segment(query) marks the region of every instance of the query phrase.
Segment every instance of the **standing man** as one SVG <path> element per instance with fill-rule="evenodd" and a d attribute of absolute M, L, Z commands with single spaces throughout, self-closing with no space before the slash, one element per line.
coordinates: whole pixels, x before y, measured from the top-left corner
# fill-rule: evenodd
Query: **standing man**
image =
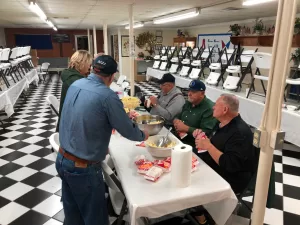
<path fill-rule="evenodd" d="M 214 103 L 209 99 L 205 95 L 206 86 L 202 81 L 198 80 L 194 80 L 189 84 L 188 100 L 183 107 L 181 114 L 177 115 L 174 121 L 174 126 L 177 132 L 181 137 L 186 136 L 181 140 L 186 144 L 190 144 L 188 145 L 194 146 L 194 140 L 193 133 L 196 129 L 200 129 L 205 132 L 208 137 L 216 125 L 217 121 L 213 116 L 213 109 Z"/>
<path fill-rule="evenodd" d="M 166 121 L 166 125 L 172 125 L 172 123 L 176 115 L 177 115 L 181 112 L 182 108 L 185 103 L 185 100 L 182 93 L 179 89 L 176 88 L 175 83 L 175 78 L 172 74 L 168 73 L 163 75 L 162 79 L 157 82 L 160 84 L 161 92 L 159 95 L 159 98 L 154 97 L 156 96 L 151 96 L 150 99 L 152 107 L 152 108 L 149 114 L 162 116 Z"/>
<path fill-rule="evenodd" d="M 56 162 L 56 168 L 62 180 L 62 198 L 65 216 L 65 225 L 108 225 L 108 215 L 106 206 L 104 182 L 100 163 L 104 160 L 107 153 L 110 139 L 112 133 L 112 129 L 116 129 L 122 136 L 134 141 L 142 141 L 148 139 L 148 134 L 141 131 L 131 121 L 123 109 L 123 105 L 117 96 L 109 87 L 113 80 L 117 69 L 117 63 L 111 56 L 103 55 L 96 58 L 93 65 L 93 72 L 87 78 L 81 79 L 73 83 L 68 90 L 63 109 L 60 124 L 60 147 Z"/>

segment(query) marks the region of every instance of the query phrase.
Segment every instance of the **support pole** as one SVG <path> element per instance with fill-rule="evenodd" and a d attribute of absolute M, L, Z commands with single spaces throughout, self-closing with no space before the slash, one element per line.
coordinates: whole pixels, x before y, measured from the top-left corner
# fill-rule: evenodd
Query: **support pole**
<path fill-rule="evenodd" d="M 88 51 L 91 52 L 90 39 L 90 30 L 88 27 L 87 31 L 88 41 Z"/>
<path fill-rule="evenodd" d="M 260 128 L 259 128 L 262 132 L 260 147 L 261 147 L 258 171 L 256 185 L 254 203 L 252 222 L 252 225 L 262 225 L 264 222 L 264 218 L 267 199 L 270 176 L 273 159 L 273 153 L 275 148 L 276 148 L 274 143 L 276 139 L 275 137 L 280 129 L 282 112 L 282 106 L 286 75 L 289 70 L 290 51 L 292 42 L 294 27 L 295 16 L 297 7 L 297 0 L 278 0 L 278 7 L 274 40 L 272 52 L 272 63 L 269 75 L 268 87 L 265 106 Z M 279 90 L 277 91 L 271 91 L 273 90 Z"/>
<path fill-rule="evenodd" d="M 129 5 L 129 51 L 130 69 L 130 75 L 129 73 L 130 79 L 130 88 L 131 96 L 133 96 L 135 95 L 134 90 L 134 59 L 135 55 L 134 46 L 134 38 L 133 21 L 133 4 Z"/>
<path fill-rule="evenodd" d="M 123 75 L 122 68 L 122 60 L 123 62 L 122 58 L 122 54 L 121 49 L 122 49 L 121 42 L 121 32 L 119 27 L 118 30 L 118 48 L 119 60 L 118 64 L 119 72 L 120 75 Z"/>
<path fill-rule="evenodd" d="M 106 21 L 104 21 L 103 26 L 103 30 L 104 44 L 104 52 L 107 56 L 108 54 L 108 47 L 107 32 L 107 25 Z"/>
<path fill-rule="evenodd" d="M 96 31 L 96 27 L 94 24 L 93 29 L 93 35 L 94 49 L 94 54 L 95 54 L 99 53 L 97 51 L 97 42 Z"/>

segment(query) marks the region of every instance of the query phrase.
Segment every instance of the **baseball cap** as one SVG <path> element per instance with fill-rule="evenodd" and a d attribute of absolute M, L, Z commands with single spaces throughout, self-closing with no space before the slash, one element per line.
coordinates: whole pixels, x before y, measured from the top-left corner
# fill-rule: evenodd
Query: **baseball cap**
<path fill-rule="evenodd" d="M 206 86 L 205 85 L 202 81 L 198 80 L 194 80 L 190 82 L 189 86 L 189 90 L 192 91 L 204 91 L 206 90 Z"/>
<path fill-rule="evenodd" d="M 97 57 L 96 57 L 93 63 L 93 68 L 95 72 L 101 75 L 105 76 L 109 76 L 117 72 L 118 71 L 117 69 L 118 65 L 117 63 L 111 56 L 107 55 L 101 55 Z"/>
<path fill-rule="evenodd" d="M 158 81 L 159 84 L 163 84 L 167 82 L 174 83 L 175 83 L 175 78 L 172 74 L 168 73 L 166 74 L 164 74 L 162 78 Z"/>

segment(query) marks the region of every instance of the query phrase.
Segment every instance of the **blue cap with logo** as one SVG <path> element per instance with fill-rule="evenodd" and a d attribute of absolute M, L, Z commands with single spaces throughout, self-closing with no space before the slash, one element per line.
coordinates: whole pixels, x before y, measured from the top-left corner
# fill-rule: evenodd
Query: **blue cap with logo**
<path fill-rule="evenodd" d="M 204 91 L 206 90 L 206 86 L 205 85 L 202 81 L 198 80 L 194 80 L 190 82 L 189 86 L 189 90 L 192 91 Z"/>
<path fill-rule="evenodd" d="M 111 56 L 107 55 L 101 55 L 96 58 L 93 63 L 93 68 L 96 73 L 105 76 L 109 76 L 117 72 L 118 65 L 117 63 Z"/>

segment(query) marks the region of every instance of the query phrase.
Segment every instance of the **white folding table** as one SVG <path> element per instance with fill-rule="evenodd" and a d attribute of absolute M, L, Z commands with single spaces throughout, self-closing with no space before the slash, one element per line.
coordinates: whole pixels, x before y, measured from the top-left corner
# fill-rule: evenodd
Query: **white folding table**
<path fill-rule="evenodd" d="M 186 188 L 176 188 L 171 186 L 171 174 L 165 174 L 155 183 L 145 180 L 143 176 L 137 173 L 137 169 L 134 163 L 134 158 L 138 155 L 143 154 L 149 159 L 153 159 L 145 147 L 137 147 L 135 142 L 130 141 L 120 136 L 121 135 L 117 133 L 111 136 L 110 147 L 110 154 L 114 162 L 115 167 L 125 193 L 129 206 L 131 217 L 131 225 L 135 225 L 138 218 L 144 217 L 151 218 L 156 218 L 182 210 L 200 205 L 205 207 L 218 225 L 223 225 L 231 215 L 237 204 L 237 199 L 228 183 L 200 159 L 200 164 L 197 171 L 192 174 L 192 181 L 190 186 Z M 168 132 L 164 127 L 160 134 Z"/>

